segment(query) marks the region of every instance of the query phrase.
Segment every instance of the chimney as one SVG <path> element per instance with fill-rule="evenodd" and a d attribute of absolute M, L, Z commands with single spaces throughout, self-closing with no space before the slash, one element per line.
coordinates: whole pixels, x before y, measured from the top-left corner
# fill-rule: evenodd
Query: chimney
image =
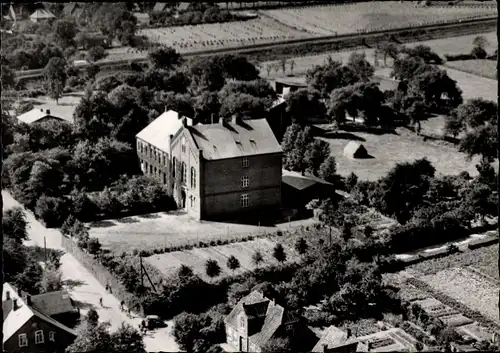
<path fill-rule="evenodd" d="M 46 114 L 50 114 L 50 110 L 48 108 L 46 111 Z"/>
<path fill-rule="evenodd" d="M 328 344 L 324 343 L 325 344 L 322 344 L 323 349 L 323 353 L 326 353 L 328 350 Z"/>
<path fill-rule="evenodd" d="M 19 309 L 18 300 L 19 299 L 13 299 L 12 304 L 13 302 L 12 306 L 12 310 L 15 311 Z"/>
<path fill-rule="evenodd" d="M 10 296 L 10 291 L 6 291 L 6 300 L 10 300 L 11 299 Z"/>
<path fill-rule="evenodd" d="M 184 117 L 182 119 L 182 124 L 185 128 L 186 127 L 188 126 L 187 119 L 188 118 Z"/>
<path fill-rule="evenodd" d="M 167 112 L 167 105 L 164 105 L 164 111 Z"/>
<path fill-rule="evenodd" d="M 31 295 L 27 294 L 25 300 L 26 300 L 26 304 L 29 306 L 33 305 L 32 304 Z"/>
<path fill-rule="evenodd" d="M 347 328 L 346 333 L 347 331 L 347 339 L 349 339 L 350 338 L 352 333 L 350 328 Z"/>

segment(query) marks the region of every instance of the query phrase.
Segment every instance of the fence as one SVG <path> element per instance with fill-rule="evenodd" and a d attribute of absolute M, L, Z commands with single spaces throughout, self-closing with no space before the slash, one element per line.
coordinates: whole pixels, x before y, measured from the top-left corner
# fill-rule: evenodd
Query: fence
<path fill-rule="evenodd" d="M 144 311 L 142 305 L 140 305 L 138 298 L 133 294 L 127 291 L 122 283 L 102 265 L 96 261 L 96 259 L 91 255 L 79 249 L 75 242 L 71 239 L 65 236 L 62 236 L 62 245 L 65 250 L 72 255 L 104 286 L 109 285 L 112 291 L 112 294 L 121 301 L 125 301 L 127 307 L 134 308 L 134 311 L 138 312 L 140 315 L 144 315 Z"/>

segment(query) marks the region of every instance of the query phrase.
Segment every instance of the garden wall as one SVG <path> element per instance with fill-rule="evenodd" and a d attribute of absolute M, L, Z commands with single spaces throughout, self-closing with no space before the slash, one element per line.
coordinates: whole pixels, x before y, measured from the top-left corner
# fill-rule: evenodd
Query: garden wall
<path fill-rule="evenodd" d="M 137 297 L 126 290 L 122 283 L 103 266 L 97 262 L 93 256 L 79 249 L 76 243 L 72 239 L 62 235 L 62 245 L 65 250 L 72 255 L 104 286 L 108 285 L 111 287 L 112 293 L 117 299 L 121 301 L 123 300 L 128 307 L 141 315 L 144 315 L 144 310 Z"/>

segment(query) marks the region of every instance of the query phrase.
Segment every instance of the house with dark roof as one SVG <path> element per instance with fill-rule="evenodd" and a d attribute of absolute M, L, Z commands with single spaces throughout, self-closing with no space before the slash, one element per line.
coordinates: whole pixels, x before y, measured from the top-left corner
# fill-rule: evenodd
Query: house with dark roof
<path fill-rule="evenodd" d="M 286 337 L 301 336 L 304 342 L 309 342 L 310 332 L 307 328 L 300 317 L 287 310 L 273 300 L 266 298 L 260 291 L 253 291 L 248 295 L 241 299 L 225 319 L 226 339 L 227 343 L 237 351 L 246 352 L 265 352 L 265 346 L 271 339 L 285 336 Z M 295 347 L 300 351 L 309 351 L 311 346 Z"/>
<path fill-rule="evenodd" d="M 73 342 L 78 334 L 72 329 L 53 318 L 50 313 L 57 315 L 68 309 L 55 300 L 60 295 L 47 296 L 43 297 L 39 296 L 31 296 L 18 290 L 8 283 L 4 283 L 2 297 L 3 319 L 3 347 L 6 352 L 64 352 L 67 347 Z M 58 303 L 55 305 L 49 305 L 52 303 Z M 45 313 L 44 309 L 50 311 Z"/>
<path fill-rule="evenodd" d="M 195 219 L 222 218 L 230 215 L 275 210 L 281 205 L 281 179 L 282 149 L 265 119 L 245 120 L 234 118 L 230 121 L 220 119 L 218 123 L 200 124 L 173 111 L 167 111 L 137 134 L 137 150 L 143 172 L 165 184 L 179 206 L 187 211 Z"/>

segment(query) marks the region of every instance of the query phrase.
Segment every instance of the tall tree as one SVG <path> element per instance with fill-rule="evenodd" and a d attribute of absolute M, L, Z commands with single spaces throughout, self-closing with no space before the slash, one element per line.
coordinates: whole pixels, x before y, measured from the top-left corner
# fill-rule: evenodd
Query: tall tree
<path fill-rule="evenodd" d="M 273 249 L 273 256 L 277 261 L 281 263 L 285 261 L 287 257 L 284 248 L 281 243 L 277 243 Z"/>
<path fill-rule="evenodd" d="M 48 89 L 49 95 L 52 99 L 55 99 L 58 105 L 58 99 L 62 96 L 67 76 L 66 75 L 66 63 L 64 59 L 58 58 L 51 58 L 48 63 L 44 70 L 44 75 Z"/>
<path fill-rule="evenodd" d="M 338 177 L 336 173 L 336 160 L 334 156 L 328 156 L 320 165 L 318 173 L 321 178 L 328 182 L 333 183 L 337 181 Z"/>
<path fill-rule="evenodd" d="M 361 81 L 367 82 L 372 78 L 374 73 L 374 69 L 372 65 L 366 60 L 366 55 L 363 51 L 362 53 L 353 52 L 350 56 L 348 60 L 347 67 L 350 67 L 354 71 Z"/>
<path fill-rule="evenodd" d="M 221 271 L 221 269 L 219 265 L 216 261 L 212 259 L 208 259 L 205 264 L 205 271 L 207 275 L 211 278 L 214 278 L 220 275 Z"/>
<path fill-rule="evenodd" d="M 174 48 L 165 46 L 161 46 L 151 50 L 148 54 L 148 58 L 153 67 L 156 68 L 167 69 L 167 70 L 171 69 L 181 63 L 181 56 Z"/>
<path fill-rule="evenodd" d="M 257 267 L 264 261 L 262 253 L 259 251 L 257 251 L 252 254 L 252 260 L 253 264 Z"/>
<path fill-rule="evenodd" d="M 294 121 L 302 125 L 306 125 L 309 118 L 323 117 L 327 111 L 324 104 L 321 100 L 321 96 L 319 91 L 314 89 L 309 88 L 307 89 L 300 89 L 285 96 L 286 106 L 286 111 Z"/>
<path fill-rule="evenodd" d="M 129 352 L 134 353 L 143 353 L 145 350 L 143 339 L 140 333 L 134 328 L 130 325 L 123 322 L 116 332 L 112 333 L 110 337 L 113 348 L 112 352 L 121 353 Z"/>
<path fill-rule="evenodd" d="M 77 33 L 77 27 L 75 22 L 64 19 L 60 19 L 55 21 L 53 25 L 53 31 L 56 41 L 62 48 L 66 48 L 75 45 L 74 39 Z"/>
<path fill-rule="evenodd" d="M 232 255 L 228 258 L 227 263 L 227 267 L 234 272 L 234 271 L 240 267 L 240 263 L 238 259 L 233 255 Z"/>

